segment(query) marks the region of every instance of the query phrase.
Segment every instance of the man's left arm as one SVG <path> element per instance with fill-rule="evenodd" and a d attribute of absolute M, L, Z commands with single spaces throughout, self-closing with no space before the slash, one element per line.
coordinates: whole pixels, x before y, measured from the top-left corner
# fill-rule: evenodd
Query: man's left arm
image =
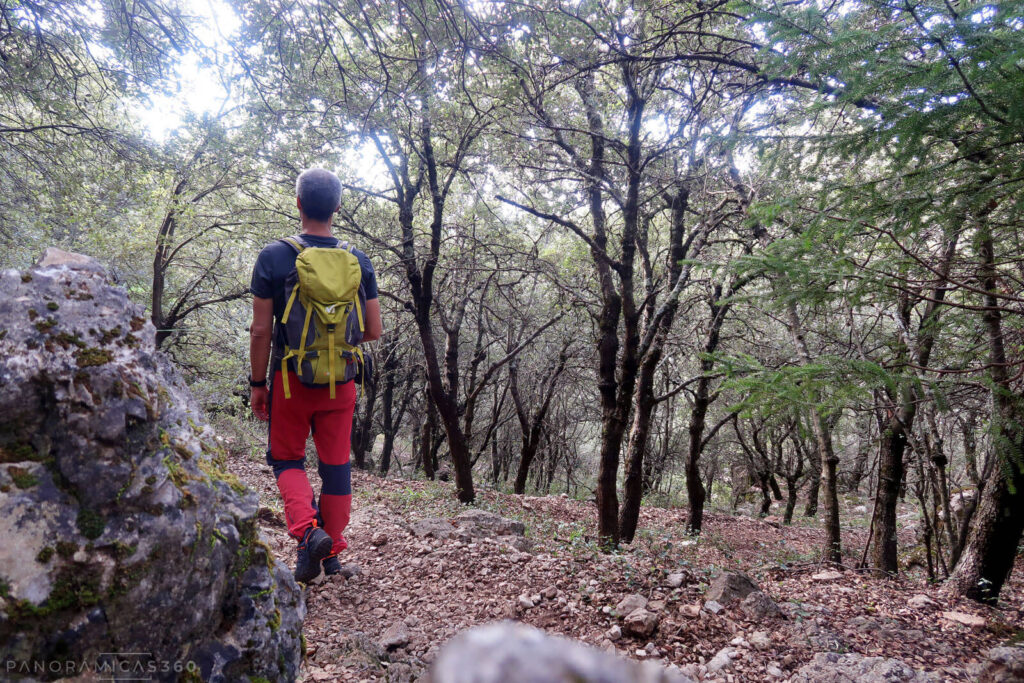
<path fill-rule="evenodd" d="M 383 332 L 380 304 L 378 298 L 374 298 L 366 300 L 366 311 L 363 340 L 363 342 L 374 341 L 380 338 Z"/>
<path fill-rule="evenodd" d="M 378 296 L 378 290 L 375 271 L 368 257 L 363 253 L 359 251 L 359 259 L 362 272 L 362 283 L 366 297 L 366 305 L 364 327 L 363 342 L 375 341 L 382 336 L 383 330 L 381 311 Z"/>

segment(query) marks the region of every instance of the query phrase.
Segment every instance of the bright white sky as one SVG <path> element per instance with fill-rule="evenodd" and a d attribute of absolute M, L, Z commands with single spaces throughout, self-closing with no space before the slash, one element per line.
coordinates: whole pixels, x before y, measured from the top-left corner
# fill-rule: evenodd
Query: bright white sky
<path fill-rule="evenodd" d="M 150 103 L 136 112 L 139 118 L 157 140 L 164 140 L 170 132 L 180 125 L 188 112 L 197 113 L 216 112 L 230 102 L 230 94 L 215 63 L 203 64 L 201 55 L 191 52 L 183 56 L 176 69 L 178 88 L 172 95 L 155 94 L 150 97 Z M 198 20 L 195 30 L 198 37 L 223 63 L 230 58 L 230 41 L 239 29 L 240 22 L 231 7 L 221 0 L 184 0 L 184 4 Z"/>

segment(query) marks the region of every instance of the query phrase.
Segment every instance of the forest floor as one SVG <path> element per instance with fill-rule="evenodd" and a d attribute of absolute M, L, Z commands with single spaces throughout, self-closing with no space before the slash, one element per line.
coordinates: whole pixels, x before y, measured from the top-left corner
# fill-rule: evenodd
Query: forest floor
<path fill-rule="evenodd" d="M 527 554 L 488 539 L 478 542 L 418 538 L 409 532 L 409 524 L 427 517 L 451 518 L 465 509 L 456 502 L 451 483 L 391 479 L 355 471 L 352 519 L 346 535 L 350 547 L 341 560 L 361 570 L 354 578 L 331 577 L 307 587 L 306 658 L 301 681 L 409 680 L 427 668 L 441 646 L 459 631 L 481 623 L 513 619 L 636 659 L 658 659 L 677 666 L 696 679 L 730 681 L 785 680 L 818 652 L 850 652 L 901 659 L 913 668 L 937 673 L 943 681 L 973 680 L 972 669 L 989 648 L 1024 635 L 1024 559 L 1020 559 L 998 609 L 953 598 L 914 569 L 895 582 L 850 569 L 831 579 L 814 560 L 823 539 L 817 520 L 798 519 L 793 526 L 782 526 L 774 516 L 764 519 L 711 512 L 705 516 L 704 533 L 696 540 L 685 535 L 686 510 L 644 507 L 636 541 L 613 554 L 600 553 L 594 540 L 596 515 L 593 504 L 564 497 L 521 497 L 488 490 L 478 490 L 476 506 L 524 522 L 533 547 Z M 751 621 L 731 607 L 716 615 L 699 609 L 711 577 L 723 570 L 743 570 L 781 607 L 786 618 Z M 257 455 L 237 453 L 231 468 L 260 495 L 262 530 L 280 560 L 293 567 L 295 542 L 287 536 L 273 474 Z M 629 594 L 642 594 L 661 618 L 657 632 L 648 639 L 608 638 L 608 632 L 621 622 L 612 609 Z M 867 536 L 867 514 L 852 504 L 843 514 L 843 545 L 849 568 L 857 564 Z M 741 653 L 727 670 L 711 673 L 705 665 L 726 646 Z M 379 644 L 388 630 L 407 644 L 387 654 Z M 686 578 L 680 587 L 668 587 L 666 576 L 682 572 Z M 533 596 L 529 608 L 519 596 Z M 909 523 L 913 507 L 903 510 Z"/>

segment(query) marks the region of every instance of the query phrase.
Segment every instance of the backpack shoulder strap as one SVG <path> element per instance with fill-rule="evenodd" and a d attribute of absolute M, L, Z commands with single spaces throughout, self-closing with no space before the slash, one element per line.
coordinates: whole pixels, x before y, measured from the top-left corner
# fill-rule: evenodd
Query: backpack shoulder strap
<path fill-rule="evenodd" d="M 307 246 L 301 236 L 300 234 L 292 237 L 283 238 L 279 241 L 286 243 L 294 249 L 297 253 L 301 253 Z"/>

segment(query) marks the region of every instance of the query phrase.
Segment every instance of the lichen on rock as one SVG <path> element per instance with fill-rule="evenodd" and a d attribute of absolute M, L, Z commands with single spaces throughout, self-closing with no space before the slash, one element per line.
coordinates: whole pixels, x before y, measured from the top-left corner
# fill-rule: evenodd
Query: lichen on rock
<path fill-rule="evenodd" d="M 50 250 L 30 272 L 0 271 L 0 387 L 0 538 L 0 660 L 7 662 L 67 660 L 86 661 L 108 652 L 146 652 L 156 662 L 193 662 L 202 680 L 294 680 L 301 660 L 301 624 L 305 610 L 300 591 L 286 568 L 274 560 L 256 530 L 257 498 L 227 472 L 215 440 L 178 373 L 154 345 L 155 331 L 124 291 L 107 283 L 101 266 L 85 257 Z"/>

